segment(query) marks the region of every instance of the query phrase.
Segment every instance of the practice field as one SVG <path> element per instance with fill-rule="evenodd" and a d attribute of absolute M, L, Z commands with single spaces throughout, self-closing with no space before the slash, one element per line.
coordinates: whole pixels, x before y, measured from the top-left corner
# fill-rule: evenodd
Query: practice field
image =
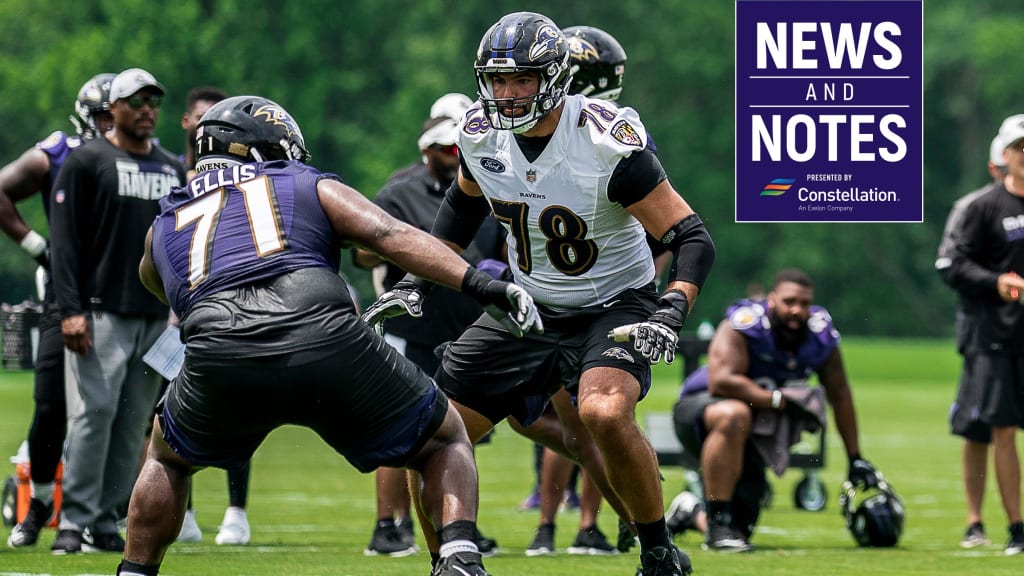
<path fill-rule="evenodd" d="M 847 469 L 838 434 L 830 430 L 824 477 L 828 493 L 827 507 L 821 512 L 799 511 L 792 504 L 792 487 L 803 473 L 793 469 L 781 479 L 772 479 L 775 501 L 763 514 L 753 541 L 758 551 L 745 555 L 725 555 L 699 551 L 699 539 L 691 532 L 676 541 L 691 554 L 697 574 L 736 575 L 1007 575 L 1024 573 L 1024 556 L 1004 557 L 1001 552 L 1007 536 L 993 476 L 989 478 L 985 516 L 992 547 L 967 551 L 958 548 L 965 516 L 959 469 L 960 443 L 947 433 L 946 416 L 954 391 L 960 363 L 951 341 L 931 342 L 849 339 L 843 348 L 859 414 L 863 454 L 883 471 L 907 505 L 907 525 L 898 549 L 885 550 L 857 549 L 836 507 L 838 489 Z M 196 474 L 194 499 L 204 538 L 199 545 L 172 545 L 161 574 L 281 576 L 308 575 L 428 575 L 429 559 L 425 552 L 403 559 L 362 556 L 375 520 L 373 475 L 359 475 L 307 430 L 288 427 L 273 433 L 254 458 L 249 511 L 253 543 L 246 547 L 218 547 L 213 540 L 227 500 L 225 472 L 211 469 Z M 526 558 L 523 553 L 532 537 L 539 515 L 515 510 L 518 503 L 532 489 L 532 448 L 503 424 L 490 443 L 477 449 L 481 481 L 480 525 L 485 534 L 498 540 L 502 552 L 485 563 L 494 576 L 593 574 L 631 576 L 638 565 L 635 551 L 619 557 L 575 557 L 563 552 L 575 535 L 578 514 L 561 512 L 556 537 L 560 552 L 556 557 Z M 113 574 L 119 559 L 116 555 L 52 556 L 49 551 L 55 532 L 47 529 L 36 548 L 13 550 L 0 543 L 0 575 L 60 575 Z M 6 457 L 14 454 L 29 425 L 31 400 L 30 373 L 0 373 L 0 451 L 5 478 L 14 472 Z M 654 392 L 641 404 L 639 418 L 647 411 L 668 411 L 678 391 L 681 359 L 675 366 L 657 368 Z M 679 468 L 663 468 L 666 504 L 682 486 L 684 476 Z M 609 510 L 601 515 L 600 526 L 614 543 L 617 521 Z M 3 542 L 10 529 L 2 528 Z"/>

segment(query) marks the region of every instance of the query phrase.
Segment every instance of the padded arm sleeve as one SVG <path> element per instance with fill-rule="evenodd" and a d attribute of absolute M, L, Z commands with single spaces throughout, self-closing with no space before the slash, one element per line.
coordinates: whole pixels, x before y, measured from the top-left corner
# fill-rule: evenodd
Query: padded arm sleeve
<path fill-rule="evenodd" d="M 489 203 L 483 196 L 471 196 L 464 193 L 459 187 L 457 178 L 448 189 L 436 215 L 431 234 L 441 239 L 453 242 L 465 250 L 473 240 L 484 219 L 491 211 Z"/>
<path fill-rule="evenodd" d="M 674 225 L 661 239 L 661 243 L 672 251 L 674 255 L 673 265 L 669 275 L 671 279 L 692 283 L 702 288 L 714 261 L 716 252 L 714 244 L 702 221 L 697 214 L 691 214 Z"/>

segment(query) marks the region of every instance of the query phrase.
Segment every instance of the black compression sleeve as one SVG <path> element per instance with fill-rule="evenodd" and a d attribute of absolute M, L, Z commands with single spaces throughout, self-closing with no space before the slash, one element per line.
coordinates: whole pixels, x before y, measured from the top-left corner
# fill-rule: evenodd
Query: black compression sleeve
<path fill-rule="evenodd" d="M 448 189 L 436 215 L 431 234 L 439 238 L 453 242 L 464 249 L 468 247 L 486 216 L 491 212 L 490 205 L 483 196 L 471 196 L 464 193 L 459 187 L 457 178 Z"/>
<path fill-rule="evenodd" d="M 715 246 L 703 223 L 697 214 L 691 214 L 674 225 L 661 239 L 661 243 L 674 252 L 674 260 L 670 275 L 671 279 L 692 283 L 701 288 L 705 282 L 715 258 Z"/>
<path fill-rule="evenodd" d="M 610 201 L 617 202 L 623 206 L 627 207 L 641 200 L 660 183 L 668 177 L 657 156 L 652 149 L 648 147 L 643 150 L 632 153 L 629 157 L 621 159 L 615 168 L 609 181 L 608 190 L 608 197 Z"/>

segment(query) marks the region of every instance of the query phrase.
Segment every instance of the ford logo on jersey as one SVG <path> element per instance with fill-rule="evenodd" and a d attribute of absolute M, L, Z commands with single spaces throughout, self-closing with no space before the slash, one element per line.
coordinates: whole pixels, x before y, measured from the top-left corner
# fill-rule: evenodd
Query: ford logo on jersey
<path fill-rule="evenodd" d="M 503 173 L 506 169 L 505 165 L 501 162 L 496 159 L 492 158 L 482 158 L 480 161 L 480 165 L 485 169 L 491 172 L 496 173 Z"/>

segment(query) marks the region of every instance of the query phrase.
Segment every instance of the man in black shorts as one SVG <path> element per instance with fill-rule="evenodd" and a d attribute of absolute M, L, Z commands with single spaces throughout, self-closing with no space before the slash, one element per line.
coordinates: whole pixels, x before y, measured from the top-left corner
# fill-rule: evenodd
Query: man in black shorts
<path fill-rule="evenodd" d="M 1014 115 L 1003 121 L 998 134 L 1006 169 L 1005 178 L 964 205 L 959 232 L 954 235 L 944 280 L 957 290 L 963 314 L 958 329 L 958 345 L 964 357 L 963 382 L 953 413 L 954 431 L 967 428 L 968 422 L 958 422 L 958 412 L 976 421 L 978 425 L 991 427 L 994 466 L 1010 536 L 1004 552 L 1010 556 L 1024 552 L 1024 525 L 1021 513 L 1020 463 L 1016 445 L 1017 430 L 1024 425 L 1024 283 L 1020 275 L 1024 274 L 1024 115 Z"/>
<path fill-rule="evenodd" d="M 961 471 L 967 508 L 967 528 L 960 543 L 961 548 L 972 548 L 990 545 L 983 523 L 983 504 L 988 475 L 988 455 L 991 444 L 991 427 L 980 422 L 971 397 L 976 396 L 983 383 L 970 382 L 961 374 L 957 395 L 949 414 L 949 419 L 952 433 L 963 438 L 964 442 L 961 453 Z M 952 261 L 951 256 L 955 239 L 961 232 L 963 212 L 967 205 L 986 192 L 989 188 L 999 186 L 1006 175 L 1002 144 L 997 133 L 990 145 L 990 155 L 987 168 L 992 180 L 985 185 L 957 199 L 947 217 L 937 255 L 935 266 L 943 281 L 950 281 L 947 273 Z M 964 330 L 966 317 L 962 305 L 958 302 L 956 321 L 958 352 L 964 353 L 963 344 L 966 334 Z"/>
<path fill-rule="evenodd" d="M 556 23 L 539 13 L 521 12 L 505 15 L 482 36 L 474 66 L 480 100 L 467 112 L 459 133 L 460 170 L 441 207 L 431 233 L 455 245 L 466 246 L 484 218 L 491 211 L 506 229 L 509 265 L 514 278 L 543 308 L 547 333 L 520 338 L 484 316 L 446 349 L 436 380 L 458 406 L 472 438 L 477 439 L 506 417 L 526 428 L 537 421 L 550 397 L 565 385 L 577 393 L 578 414 L 604 459 L 603 470 L 586 468 L 607 475 L 614 494 L 621 499 L 638 532 L 642 576 L 680 576 L 690 572 L 688 559 L 676 552 L 666 527 L 657 461 L 652 447 L 635 420 L 635 407 L 651 387 L 651 364 L 673 360 L 680 329 L 712 266 L 715 248 L 701 219 L 672 186 L 656 154 L 648 146 L 647 132 L 636 110 L 567 93 L 571 78 L 568 42 Z M 655 290 L 655 269 L 646 244 L 647 231 L 672 251 L 674 265 L 666 292 Z M 419 294 L 415 285 L 398 284 L 363 315 L 373 320 Z M 555 404 L 560 418 L 572 408 Z"/>
<path fill-rule="evenodd" d="M 179 318 L 187 353 L 182 371 L 169 387 L 154 428 L 149 455 L 133 491 L 128 518 L 128 541 L 118 574 L 155 576 L 184 516 L 188 476 L 200 466 L 233 467 L 247 460 L 272 430 L 286 423 L 310 427 L 363 473 L 380 466 L 409 467 L 422 473 L 424 503 L 442 546 L 434 576 L 486 576 L 476 544 L 477 478 L 471 445 L 460 418 L 430 378 L 361 323 L 344 281 L 337 273 L 342 241 L 364 246 L 414 272 L 475 297 L 505 325 L 521 333 L 542 328 L 533 301 L 521 288 L 489 278 L 425 233 L 392 218 L 335 177 L 303 164 L 309 157 L 298 125 L 280 105 L 259 96 L 240 96 L 220 101 L 205 114 L 197 130 L 197 176 L 161 201 L 161 212 L 151 227 L 139 273 L 144 285 L 169 303 Z"/>

